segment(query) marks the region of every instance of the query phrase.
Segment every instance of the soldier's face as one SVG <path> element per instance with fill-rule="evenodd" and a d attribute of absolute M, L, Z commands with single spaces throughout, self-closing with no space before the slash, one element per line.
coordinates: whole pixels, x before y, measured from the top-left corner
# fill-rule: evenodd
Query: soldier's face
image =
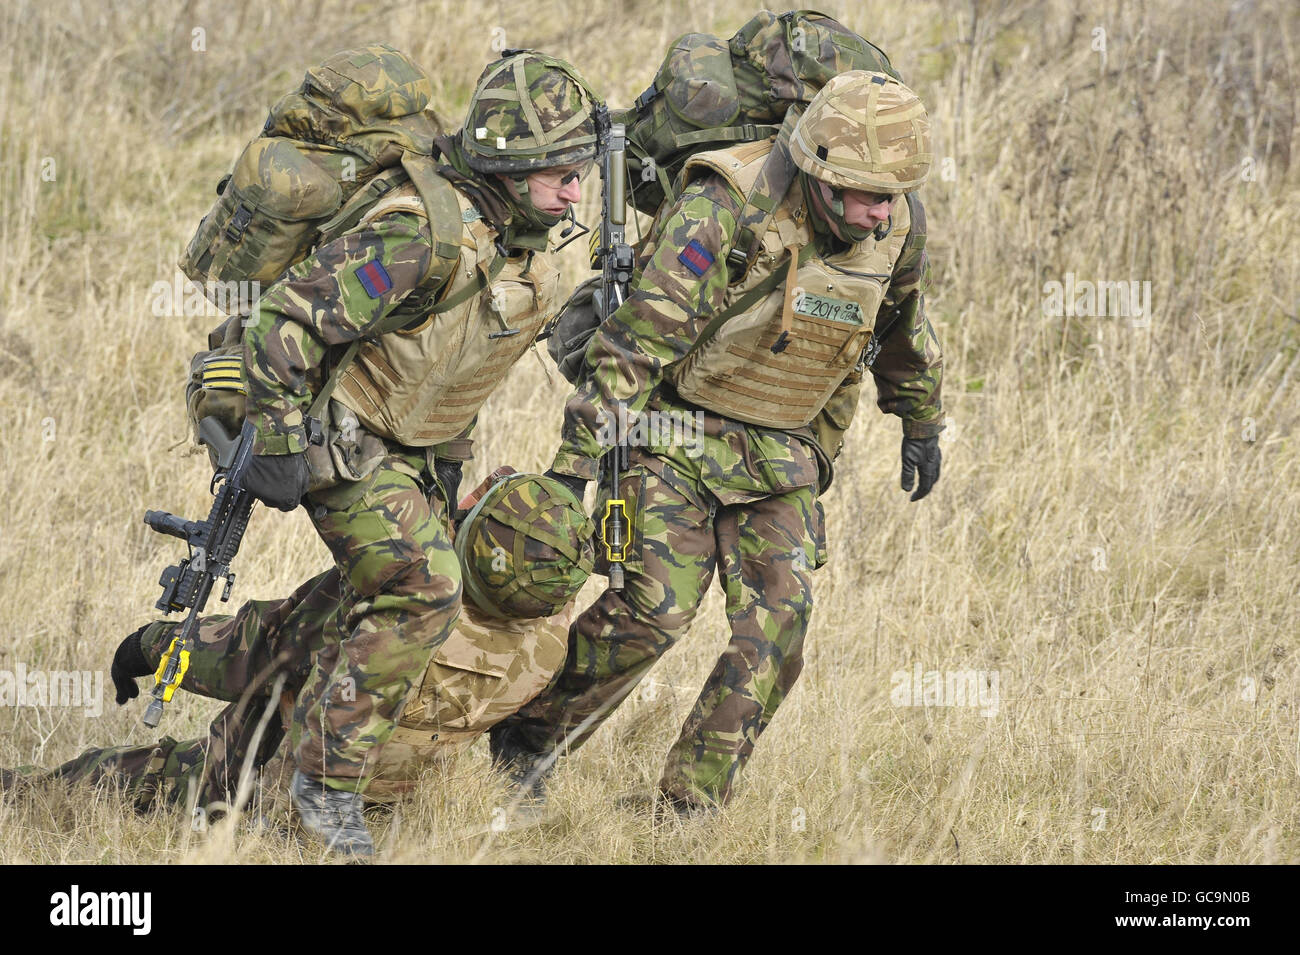
<path fill-rule="evenodd" d="M 581 182 L 593 164 L 589 162 L 554 167 L 526 177 L 531 201 L 535 207 L 548 214 L 561 215 L 581 199 Z"/>
<path fill-rule="evenodd" d="M 852 226 L 872 230 L 889 219 L 898 196 L 891 194 L 877 194 L 854 190 L 843 190 L 842 195 L 844 206 L 844 219 Z"/>

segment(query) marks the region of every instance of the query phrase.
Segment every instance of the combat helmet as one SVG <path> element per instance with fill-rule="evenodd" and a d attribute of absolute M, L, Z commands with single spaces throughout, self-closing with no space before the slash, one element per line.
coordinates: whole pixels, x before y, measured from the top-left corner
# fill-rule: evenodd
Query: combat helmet
<path fill-rule="evenodd" d="M 461 566 L 465 597 L 478 609 L 493 617 L 522 619 L 553 616 L 575 597 L 594 569 L 593 523 L 576 496 L 560 482 L 542 475 L 511 473 L 497 479 L 471 508 L 456 533 L 455 548 Z"/>
<path fill-rule="evenodd" d="M 522 175 L 548 167 L 582 162 L 596 157 L 597 137 L 593 111 L 598 101 L 588 84 L 567 61 L 531 50 L 507 50 L 502 58 L 486 66 L 476 86 L 460 140 L 469 165 L 478 172 Z"/>
<path fill-rule="evenodd" d="M 932 162 L 929 119 L 924 105 L 912 90 L 885 72 L 850 71 L 835 76 L 818 92 L 796 124 L 791 136 L 790 151 L 799 170 L 835 188 L 895 194 L 912 192 L 923 184 Z"/>

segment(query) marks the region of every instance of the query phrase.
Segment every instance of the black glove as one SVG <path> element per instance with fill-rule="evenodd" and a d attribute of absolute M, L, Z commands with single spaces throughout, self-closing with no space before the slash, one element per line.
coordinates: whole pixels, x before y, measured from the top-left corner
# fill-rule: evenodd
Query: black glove
<path fill-rule="evenodd" d="M 565 379 L 576 385 L 590 341 L 604 317 L 599 288 L 599 276 L 581 283 L 562 307 L 551 325 L 547 345 L 548 351 Z"/>
<path fill-rule="evenodd" d="M 457 459 L 435 459 L 435 474 L 447 498 L 448 509 L 454 513 L 459 503 L 459 490 L 462 479 L 463 462 Z"/>
<path fill-rule="evenodd" d="M 140 643 L 145 627 L 141 627 L 126 638 L 118 647 L 110 668 L 110 677 L 116 690 L 116 704 L 121 705 L 139 696 L 139 688 L 135 682 L 136 678 L 153 674 L 154 669 L 145 658 Z"/>
<path fill-rule="evenodd" d="M 543 476 L 552 479 L 561 483 L 573 493 L 580 503 L 584 502 L 585 490 L 588 480 L 571 475 L 561 474 L 549 469 Z"/>
<path fill-rule="evenodd" d="M 243 484 L 246 489 L 265 504 L 287 512 L 295 510 L 309 486 L 309 474 L 305 453 L 300 453 L 280 455 L 254 455 L 245 473 Z"/>
<path fill-rule="evenodd" d="M 941 454 L 938 442 L 940 438 L 936 435 L 925 438 L 903 437 L 901 451 L 902 466 L 901 475 L 901 488 L 906 491 L 911 490 L 918 467 L 920 475 L 915 492 L 911 496 L 910 500 L 914 502 L 924 498 L 940 478 Z"/>

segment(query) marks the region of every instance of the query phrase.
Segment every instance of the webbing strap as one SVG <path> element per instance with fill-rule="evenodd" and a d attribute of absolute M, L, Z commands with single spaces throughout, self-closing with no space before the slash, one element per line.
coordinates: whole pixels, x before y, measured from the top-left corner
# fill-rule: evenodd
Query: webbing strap
<path fill-rule="evenodd" d="M 362 343 L 360 338 L 350 343 L 339 363 L 334 369 L 311 405 L 308 411 L 308 417 L 320 420 L 320 414 L 327 404 L 344 371 L 351 363 L 355 357 Z"/>
<path fill-rule="evenodd" d="M 713 317 L 697 337 L 683 360 L 698 351 L 717 331 L 726 321 L 748 310 L 772 292 L 787 276 L 782 274 L 782 269 L 778 266 L 773 269 L 771 274 L 761 281 L 723 311 Z M 796 268 L 806 264 L 816 252 L 816 243 L 810 243 L 801 250 L 798 256 L 796 265 L 792 262 L 785 263 L 788 269 L 792 264 Z"/>
<path fill-rule="evenodd" d="M 745 125 L 710 128 L 674 135 L 674 145 L 679 149 L 699 144 L 719 142 L 745 142 L 762 140 L 776 134 L 779 130 L 778 126 L 763 124 L 743 124 Z"/>

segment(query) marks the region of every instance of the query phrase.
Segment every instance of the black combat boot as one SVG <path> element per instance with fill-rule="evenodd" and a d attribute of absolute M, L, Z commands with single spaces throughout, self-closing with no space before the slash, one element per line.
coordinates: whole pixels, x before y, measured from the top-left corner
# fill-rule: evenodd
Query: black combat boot
<path fill-rule="evenodd" d="M 550 749 L 540 751 L 528 744 L 517 729 L 501 722 L 489 730 L 489 746 L 493 768 L 507 776 L 512 791 L 533 809 L 541 809 L 547 800 L 548 779 L 554 771 L 559 754 Z"/>
<path fill-rule="evenodd" d="M 371 857 L 374 852 L 373 841 L 362 817 L 363 798 L 360 793 L 331 789 L 320 782 L 306 777 L 299 770 L 295 770 L 290 786 L 291 799 L 298 813 L 302 826 L 322 839 L 327 848 L 353 857 Z"/>

